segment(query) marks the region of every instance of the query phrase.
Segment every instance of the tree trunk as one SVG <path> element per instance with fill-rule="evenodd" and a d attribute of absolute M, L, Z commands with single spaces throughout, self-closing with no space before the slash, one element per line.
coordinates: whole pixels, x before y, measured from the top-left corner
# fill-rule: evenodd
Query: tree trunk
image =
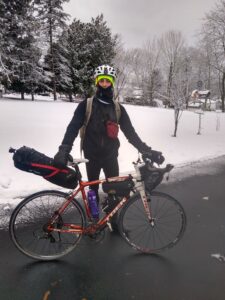
<path fill-rule="evenodd" d="M 211 66 L 209 63 L 208 70 L 208 80 L 207 89 L 210 90 L 211 90 Z"/>
<path fill-rule="evenodd" d="M 180 109 L 176 108 L 174 111 L 175 123 L 175 125 L 173 137 L 176 137 L 177 135 L 178 124 L 179 118 Z"/>
<path fill-rule="evenodd" d="M 49 20 L 49 31 L 50 45 L 51 61 L 51 69 L 53 76 L 52 81 L 53 79 L 53 93 L 54 101 L 57 100 L 56 88 L 56 84 L 55 67 L 54 59 L 53 42 L 53 30 L 52 17 L 50 17 Z M 50 16 L 52 12 L 51 2 L 50 5 Z"/>
<path fill-rule="evenodd" d="M 73 100 L 72 93 L 70 91 L 69 96 L 69 102 L 72 102 Z"/>
<path fill-rule="evenodd" d="M 24 100 L 25 99 L 24 94 L 25 94 L 24 91 L 21 91 L 21 99 Z"/>
<path fill-rule="evenodd" d="M 170 103 L 171 93 L 172 81 L 173 69 L 173 65 L 171 61 L 168 77 L 167 91 L 167 95 Z"/>
<path fill-rule="evenodd" d="M 225 112 L 225 103 L 224 105 L 225 99 L 225 72 L 223 72 L 222 79 L 221 95 L 222 105 L 222 112 Z"/>
<path fill-rule="evenodd" d="M 149 105 L 152 106 L 153 106 L 154 94 L 154 75 L 153 73 L 150 79 L 149 94 Z"/>
<path fill-rule="evenodd" d="M 186 109 L 188 108 L 189 100 L 189 85 L 188 70 L 188 62 L 186 59 L 185 72 L 185 82 L 186 80 L 185 89 L 185 93 L 184 91 L 185 97 L 185 101 Z"/>
<path fill-rule="evenodd" d="M 31 83 L 31 100 L 34 101 L 34 85 L 35 84 Z"/>

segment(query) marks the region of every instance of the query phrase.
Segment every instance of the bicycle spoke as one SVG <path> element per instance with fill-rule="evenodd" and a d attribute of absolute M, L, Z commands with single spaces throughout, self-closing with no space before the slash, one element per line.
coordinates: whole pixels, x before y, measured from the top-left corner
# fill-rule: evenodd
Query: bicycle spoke
<path fill-rule="evenodd" d="M 56 191 L 45 191 L 32 195 L 19 204 L 11 216 L 10 225 L 10 233 L 13 241 L 18 249 L 25 254 L 33 258 L 44 260 L 49 260 L 59 258 L 73 250 L 80 240 L 81 236 L 80 234 L 65 233 L 60 233 L 52 231 L 48 233 L 47 226 L 49 220 L 54 216 L 56 211 L 65 203 L 66 194 Z M 53 227 L 59 229 L 64 227 L 63 223 L 70 224 L 78 224 L 82 229 L 84 222 L 84 217 L 81 209 L 79 205 L 76 201 L 72 201 L 67 207 L 61 216 L 58 217 Z"/>
<path fill-rule="evenodd" d="M 154 253 L 173 246 L 180 240 L 184 232 L 186 224 L 186 217 L 183 209 L 177 200 L 165 194 L 157 192 L 153 192 L 150 196 L 150 200 L 148 203 L 152 219 L 148 220 L 140 195 L 136 194 L 131 198 L 121 212 L 119 222 L 119 226 L 121 234 L 130 245 L 140 251 L 147 253 Z"/>

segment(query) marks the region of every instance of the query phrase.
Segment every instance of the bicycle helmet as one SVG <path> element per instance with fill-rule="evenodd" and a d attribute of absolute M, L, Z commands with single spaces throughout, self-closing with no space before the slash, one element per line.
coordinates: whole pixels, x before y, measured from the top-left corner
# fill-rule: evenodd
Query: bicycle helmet
<path fill-rule="evenodd" d="M 105 75 L 112 76 L 115 81 L 116 77 L 116 72 L 114 68 L 108 65 L 100 65 L 102 66 L 98 66 L 95 70 L 94 72 L 94 76 L 95 80 L 98 76 L 102 75 Z"/>

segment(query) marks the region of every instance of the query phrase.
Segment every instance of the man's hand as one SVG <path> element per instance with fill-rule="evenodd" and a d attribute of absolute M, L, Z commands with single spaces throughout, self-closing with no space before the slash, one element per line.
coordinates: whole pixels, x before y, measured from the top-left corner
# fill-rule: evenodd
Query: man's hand
<path fill-rule="evenodd" d="M 154 162 L 158 164 L 159 165 L 161 165 L 164 161 L 165 159 L 161 152 L 153 150 L 150 150 L 150 151 L 146 153 L 142 153 L 142 157 L 145 162 L 146 159 L 150 159 L 154 164 Z"/>
<path fill-rule="evenodd" d="M 54 157 L 54 158 L 53 162 L 55 166 L 61 169 L 65 168 L 66 167 L 69 160 L 71 161 L 71 157 L 73 159 L 69 153 L 71 149 L 72 148 L 68 145 L 61 145 L 59 148 L 59 150 Z"/>

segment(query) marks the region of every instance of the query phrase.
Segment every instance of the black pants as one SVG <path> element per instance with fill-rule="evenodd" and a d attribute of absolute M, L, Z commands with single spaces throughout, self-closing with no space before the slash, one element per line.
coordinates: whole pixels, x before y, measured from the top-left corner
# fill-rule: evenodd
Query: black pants
<path fill-rule="evenodd" d="M 119 175 L 119 168 L 118 161 L 117 157 L 112 157 L 112 158 L 105 160 L 88 160 L 90 161 L 86 164 L 87 176 L 89 181 L 98 180 L 100 175 L 101 170 L 102 168 L 105 175 L 106 178 L 117 176 Z M 93 185 L 91 188 L 95 190 L 98 200 L 98 191 L 99 185 Z"/>

